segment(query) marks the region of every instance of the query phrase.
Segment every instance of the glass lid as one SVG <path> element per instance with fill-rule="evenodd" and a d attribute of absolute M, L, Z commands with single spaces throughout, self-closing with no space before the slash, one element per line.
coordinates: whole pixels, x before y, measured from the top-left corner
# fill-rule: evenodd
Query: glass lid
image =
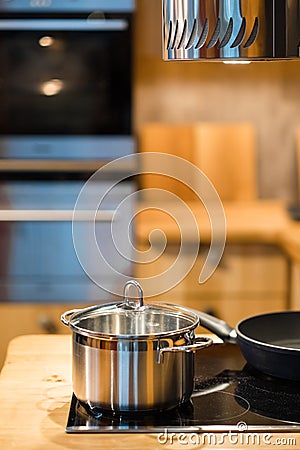
<path fill-rule="evenodd" d="M 187 332 L 197 327 L 199 320 L 197 314 L 187 309 L 170 304 L 154 303 L 144 304 L 143 299 L 143 292 L 141 286 L 136 281 L 132 280 L 126 283 L 124 290 L 124 300 L 121 302 L 117 302 L 94 306 L 76 312 L 71 315 L 69 319 L 69 325 L 71 329 L 85 335 L 101 337 L 113 337 L 125 339 L 129 339 L 147 337 L 155 338 L 176 333 L 182 333 Z M 133 288 L 137 289 L 138 297 L 130 297 L 129 292 Z"/>

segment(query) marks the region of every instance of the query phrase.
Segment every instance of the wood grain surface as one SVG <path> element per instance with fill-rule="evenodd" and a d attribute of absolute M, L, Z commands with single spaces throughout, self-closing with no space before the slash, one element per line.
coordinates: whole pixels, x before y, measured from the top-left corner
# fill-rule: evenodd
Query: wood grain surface
<path fill-rule="evenodd" d="M 64 449 L 81 450 L 111 450 L 120 449 L 124 450 L 198 448 L 216 448 L 212 446 L 197 446 L 190 444 L 184 446 L 176 441 L 163 445 L 159 443 L 156 434 L 97 434 L 93 435 L 85 434 L 66 434 L 65 429 L 72 391 L 71 374 L 71 336 L 43 336 L 31 335 L 16 338 L 11 342 L 5 365 L 1 373 L 0 382 L 0 448 L 4 450 L 20 449 L 25 450 L 60 450 Z M 300 435 L 294 434 L 284 435 L 276 433 L 276 438 L 292 438 L 300 444 Z M 227 444 L 217 448 L 245 448 L 235 444 Z M 284 445 L 285 449 L 300 448 L 294 445 Z M 260 448 L 270 448 L 270 445 L 264 444 L 263 439 Z M 246 448 L 259 448 L 250 445 Z"/>

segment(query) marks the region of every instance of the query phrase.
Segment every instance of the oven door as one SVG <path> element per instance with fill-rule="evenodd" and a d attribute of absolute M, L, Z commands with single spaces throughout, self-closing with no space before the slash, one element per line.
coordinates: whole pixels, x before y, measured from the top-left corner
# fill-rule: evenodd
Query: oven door
<path fill-rule="evenodd" d="M 93 12 L 89 17 L 54 15 L 45 17 L 41 15 L 33 17 L 15 14 L 7 18 L 0 18 L 0 158 L 35 159 L 84 159 L 109 160 L 134 152 L 134 145 L 131 130 L 131 26 L 132 19 L 129 13 L 107 13 L 102 17 Z"/>
<path fill-rule="evenodd" d="M 114 193 L 101 203 L 101 215 L 96 220 L 94 228 L 97 242 L 102 253 L 106 256 L 114 270 L 110 270 L 106 264 L 99 264 L 99 259 L 93 261 L 95 253 L 93 236 L 91 236 L 89 222 L 81 221 L 80 235 L 86 258 L 89 262 L 90 273 L 86 274 L 77 257 L 72 238 L 72 224 L 73 210 L 82 182 L 11 182 L 1 186 L 0 191 L 2 210 L 0 216 L 0 301 L 17 302 L 94 302 L 105 301 L 116 298 L 109 291 L 116 292 L 117 286 L 124 284 L 121 274 L 132 276 L 131 247 L 133 229 L 127 227 L 133 215 L 133 204 L 130 200 L 130 194 L 135 190 L 132 182 L 122 183 L 114 188 Z M 115 230 L 119 236 L 124 236 L 121 245 L 127 255 L 126 259 L 116 250 L 111 230 L 112 220 L 116 220 Z M 100 199 L 110 186 L 106 181 L 95 184 L 95 195 Z M 124 198 L 129 198 L 126 209 L 116 216 L 115 211 Z M 92 279 L 101 280 L 105 289 L 95 284 Z M 125 236 L 124 230 L 129 230 L 129 235 Z"/>

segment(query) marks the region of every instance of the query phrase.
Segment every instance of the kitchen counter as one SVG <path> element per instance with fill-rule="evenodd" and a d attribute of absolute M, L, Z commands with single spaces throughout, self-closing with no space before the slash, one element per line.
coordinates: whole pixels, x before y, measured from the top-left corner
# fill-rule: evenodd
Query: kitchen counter
<path fill-rule="evenodd" d="M 283 229 L 279 236 L 279 243 L 293 261 L 294 260 L 299 263 L 300 261 L 300 222 L 293 221 L 289 222 L 288 226 Z"/>
<path fill-rule="evenodd" d="M 60 449 L 87 450 L 112 449 L 132 450 L 137 449 L 159 449 L 200 448 L 191 444 L 182 446 L 179 442 L 163 445 L 158 442 L 156 434 L 97 434 L 67 435 L 65 430 L 72 390 L 71 379 L 71 337 L 66 335 L 60 336 L 47 335 L 41 336 L 30 335 L 16 338 L 10 344 L 6 361 L 0 377 L 0 400 L 1 404 L 0 421 L 0 448 L 7 450 L 12 449 L 32 450 L 43 449 L 51 450 Z M 290 438 L 294 439 L 291 445 L 284 445 L 285 449 L 299 448 L 300 442 L 300 434 L 276 434 L 276 438 L 284 440 Z M 226 443 L 226 448 L 245 448 L 244 445 Z M 270 448 L 270 445 L 262 443 L 259 448 Z M 258 448 L 258 446 L 247 445 L 246 448 Z M 202 448 L 213 448 L 211 445 Z"/>
<path fill-rule="evenodd" d="M 290 228 L 295 224 L 290 218 L 283 203 L 276 200 L 258 200 L 256 201 L 242 202 L 238 201 L 230 202 L 223 202 L 224 209 L 226 220 L 226 234 L 228 242 L 260 243 L 268 243 L 277 244 L 288 243 L 283 238 L 285 233 L 290 233 Z M 175 210 L 178 223 L 188 231 L 189 224 L 185 220 L 186 215 L 184 206 L 178 206 L 171 210 L 168 203 L 157 203 L 157 209 L 148 209 L 147 202 L 139 204 L 139 209 L 145 209 L 142 213 L 137 216 L 137 236 L 140 241 L 144 240 L 145 236 L 149 236 L 151 229 L 160 228 L 165 232 L 169 242 L 178 242 L 180 237 L 180 230 L 176 223 L 168 213 L 168 209 L 172 214 Z M 209 218 L 204 207 L 200 202 L 185 202 L 193 214 L 197 222 L 199 228 L 201 240 L 205 242 L 210 241 L 211 229 Z M 300 226 L 299 228 L 299 241 L 300 239 Z M 299 260 L 300 258 L 300 247 L 299 249 Z"/>
<path fill-rule="evenodd" d="M 277 245 L 282 248 L 291 259 L 300 262 L 300 222 L 293 221 L 289 215 L 283 202 L 276 200 L 256 200 L 258 201 L 240 202 L 236 201 L 232 202 L 223 202 L 224 209 L 226 220 L 226 243 L 255 243 L 272 244 Z M 153 229 L 158 228 L 163 230 L 169 242 L 177 243 L 180 239 L 180 230 L 174 219 L 168 214 L 169 206 L 167 203 L 157 203 L 158 209 L 148 209 L 147 202 L 139 204 L 139 210 L 144 210 L 142 213 L 137 215 L 137 238 L 139 242 L 143 242 Z M 209 243 L 211 235 L 211 227 L 209 219 L 205 209 L 201 203 L 187 202 L 187 205 L 192 212 L 195 218 L 199 229 L 201 242 Z M 186 221 L 185 217 L 186 213 L 184 207 L 177 207 L 175 209 L 180 227 L 187 231 L 191 225 Z M 155 235 L 151 235 L 151 239 L 155 239 Z"/>

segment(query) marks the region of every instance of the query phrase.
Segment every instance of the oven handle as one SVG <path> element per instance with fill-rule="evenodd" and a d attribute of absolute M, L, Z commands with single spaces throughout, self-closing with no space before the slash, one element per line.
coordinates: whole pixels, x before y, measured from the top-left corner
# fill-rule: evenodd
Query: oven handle
<path fill-rule="evenodd" d="M 89 222 L 93 221 L 98 222 L 111 222 L 120 219 L 119 213 L 115 210 L 102 210 L 97 212 L 93 211 L 85 210 L 80 211 L 66 210 L 2 210 L 0 216 L 0 222 L 7 221 L 49 221 L 53 222 L 68 221 L 78 221 Z"/>
<path fill-rule="evenodd" d="M 3 31 L 7 30 L 22 31 L 30 31 L 34 30 L 41 31 L 57 31 L 55 30 L 64 31 L 122 31 L 128 29 L 128 21 L 124 19 L 48 19 L 4 19 L 0 21 L 0 30 Z"/>

